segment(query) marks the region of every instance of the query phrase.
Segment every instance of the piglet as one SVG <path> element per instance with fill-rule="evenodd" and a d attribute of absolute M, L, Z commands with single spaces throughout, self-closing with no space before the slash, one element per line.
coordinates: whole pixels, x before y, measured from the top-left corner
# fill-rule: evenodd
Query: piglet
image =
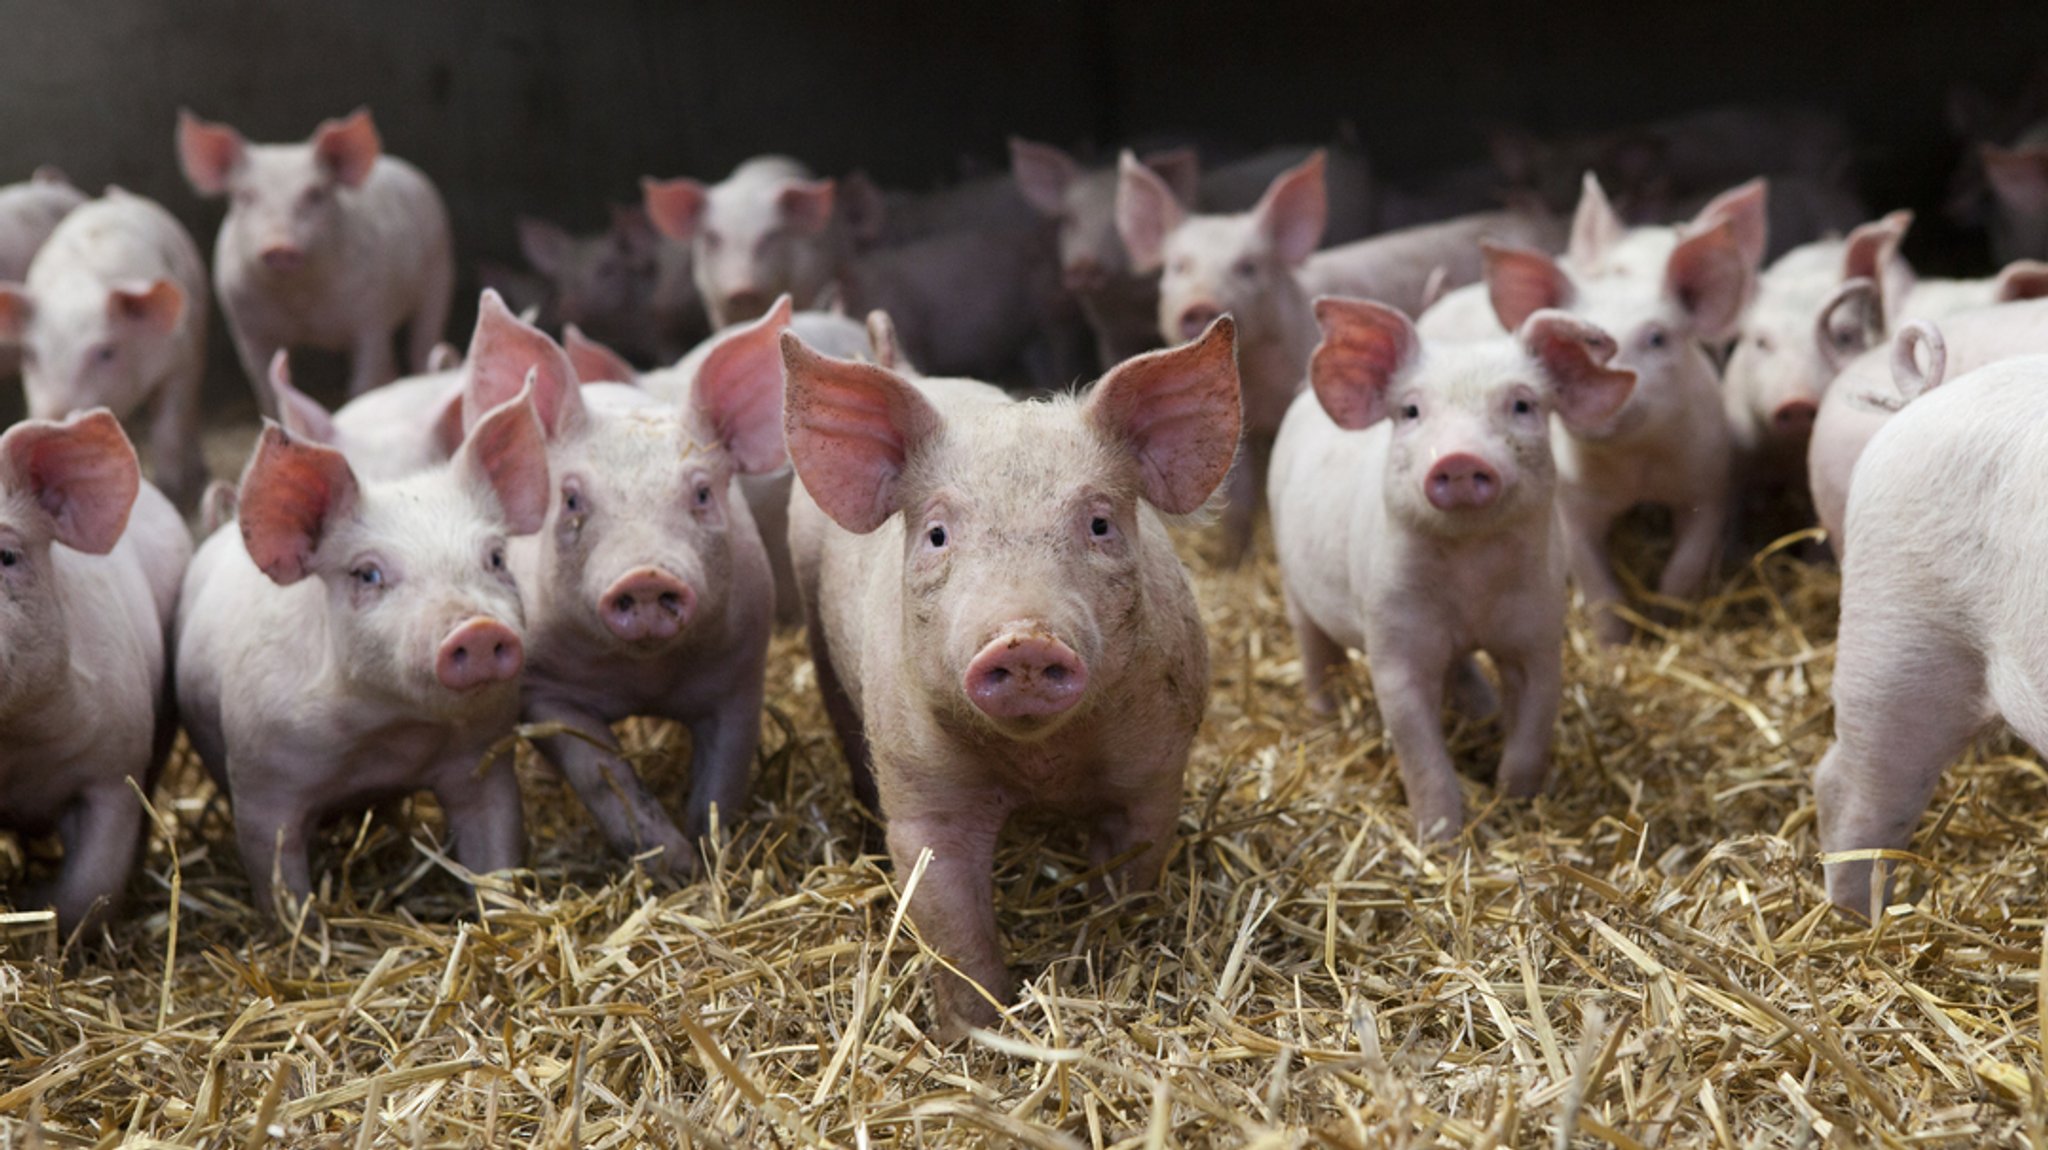
<path fill-rule="evenodd" d="M 1617 350 L 1611 336 L 1583 320 L 1550 309 L 1531 314 L 1515 337 L 1446 345 L 1424 342 L 1401 311 L 1369 302 L 1324 298 L 1315 304 L 1323 336 L 1309 369 L 1313 391 L 1296 400 L 1278 437 L 1270 487 L 1274 528 L 1288 613 L 1297 635 L 1311 708 L 1326 714 L 1333 706 L 1326 679 L 1348 648 L 1363 650 L 1419 835 L 1452 838 L 1462 829 L 1462 797 L 1440 724 L 1446 692 L 1482 717 L 1497 708 L 1473 654 L 1484 650 L 1501 674 L 1507 731 L 1497 782 L 1510 795 L 1531 796 L 1543 788 L 1561 691 L 1568 542 L 1556 514 L 1557 475 L 1550 446 L 1550 419 L 1581 429 L 1599 426 L 1623 406 L 1634 385 L 1634 374 L 1606 366 Z"/>
<path fill-rule="evenodd" d="M 483 755 L 517 723 L 523 653 L 521 596 L 508 559 L 509 537 L 540 530 L 552 499 L 543 434 L 529 397 L 484 416 L 448 464 L 396 481 L 362 482 L 339 450 L 295 439 L 267 423 L 240 485 L 238 522 L 213 533 L 193 559 L 179 603 L 176 672 L 180 714 L 194 749 L 232 801 L 237 840 L 258 908 L 280 911 L 279 895 L 303 901 L 313 890 L 309 843 L 321 820 L 419 789 L 432 790 L 447 816 L 458 862 L 477 874 L 517 866 L 524 847 L 519 789 L 508 759 L 485 765 Z"/>
<path fill-rule="evenodd" d="M 1117 875 L 1131 889 L 1154 885 L 1173 844 L 1186 760 L 1208 696 L 1207 642 L 1191 586 L 1159 516 L 1196 510 L 1229 472 L 1238 440 L 1239 408 L 1231 322 L 1221 318 L 1190 345 L 1129 360 L 1102 378 L 1085 397 L 1014 403 L 990 385 L 959 379 L 910 380 L 884 368 L 821 357 L 785 334 L 787 441 L 801 484 L 791 506 L 791 535 L 820 687 L 861 792 L 878 793 L 891 859 L 905 876 L 927 848 L 934 854 L 908 909 L 923 938 L 958 972 L 936 975 L 936 1032 L 947 1040 L 992 1021 L 1012 990 L 992 908 L 991 873 L 999 830 L 1019 810 L 1048 811 L 1088 828 L 1097 864 L 1129 855 Z"/>
<path fill-rule="evenodd" d="M 68 213 L 36 254 L 24 283 L 0 284 L 0 341 L 20 348 L 30 417 L 47 420 L 102 406 L 124 419 L 147 406 L 150 410 L 149 450 L 157 483 L 181 506 L 194 506 L 205 481 L 199 426 L 205 351 L 208 291 L 204 264 L 192 239 L 172 216 L 155 202 L 110 186 L 104 196 Z"/>
<path fill-rule="evenodd" d="M 723 181 L 709 186 L 688 178 L 643 180 L 644 201 L 649 217 L 666 237 L 691 245 L 693 276 L 712 329 L 761 317 L 779 294 L 790 294 L 800 310 L 820 305 L 848 254 L 849 239 L 835 212 L 835 182 L 817 179 L 801 163 L 783 156 L 761 156 L 744 162 Z"/>
<path fill-rule="evenodd" d="M 141 480 L 135 453 L 114 416 L 102 409 L 57 422 L 31 419 L 0 434 L 0 746 L 0 826 L 30 834 L 58 833 L 65 859 L 55 878 L 10 900 L 18 907 L 51 906 L 64 932 L 91 930 L 117 908 L 140 843 L 143 813 L 138 793 L 149 790 L 176 728 L 166 673 L 167 634 L 191 543 L 181 517 L 163 496 Z"/>
<path fill-rule="evenodd" d="M 322 122 L 307 142 L 285 145 L 251 145 L 234 129 L 181 111 L 177 134 L 180 159 L 186 178 L 200 195 L 231 198 L 215 250 L 214 273 L 224 312 L 246 375 L 260 396 L 268 363 L 279 348 L 303 347 L 348 353 L 353 360 L 348 393 L 356 396 L 397 376 L 392 344 L 399 327 L 407 328 L 408 369 L 422 372 L 446 324 L 455 280 L 448 214 L 434 185 L 415 167 L 384 152 L 369 111 L 360 109 L 346 118 Z"/>
<path fill-rule="evenodd" d="M 1836 738 L 1814 775 L 1815 803 L 1829 898 L 1847 910 L 1873 914 L 1887 893 L 1873 881 L 1872 860 L 1829 858 L 1839 852 L 1905 849 L 1943 772 L 1989 722 L 2002 718 L 2035 748 L 2048 747 L 2048 617 L 2039 574 L 2048 557 L 2048 542 L 2039 513 L 2048 460 L 2048 355 L 2013 357 L 1967 372 L 1909 403 L 1874 436 L 1853 476 L 1846 525 L 1856 544 L 1843 559 L 1840 627 L 1833 687 Z"/>
<path fill-rule="evenodd" d="M 71 185 L 62 171 L 47 165 L 36 169 L 31 179 L 0 187 L 0 282 L 19 282 L 25 279 L 33 257 L 65 215 L 86 201 L 87 196 Z M 0 376 L 11 376 L 19 372 L 19 357 L 17 349 L 0 347 Z"/>

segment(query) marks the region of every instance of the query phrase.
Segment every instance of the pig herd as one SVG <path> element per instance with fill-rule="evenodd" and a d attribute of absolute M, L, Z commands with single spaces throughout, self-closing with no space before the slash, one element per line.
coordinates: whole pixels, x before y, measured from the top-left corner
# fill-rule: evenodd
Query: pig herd
<path fill-rule="evenodd" d="M 1046 811 L 1085 829 L 1104 887 L 1149 888 L 1169 856 L 1209 686 L 1208 637 L 1168 526 L 1220 505 L 1214 549 L 1234 564 L 1269 518 L 1309 710 L 1332 710 L 1331 677 L 1361 652 L 1421 838 L 1455 839 L 1466 819 L 1443 708 L 1501 723 L 1500 790 L 1530 797 L 1547 785 L 1571 586 L 1602 641 L 1628 643 L 1636 616 L 1607 551 L 1618 521 L 1644 504 L 1668 509 L 1674 542 L 1654 585 L 1662 607 L 1701 594 L 1762 503 L 1806 493 L 1844 572 L 1833 744 L 1814 783 L 1830 897 L 1867 913 L 1886 893 L 1872 863 L 1908 840 L 1945 766 L 1994 718 L 2048 746 L 2048 535 L 2048 264 L 2032 262 L 2019 148 L 1984 152 L 2010 265 L 1988 280 L 1921 279 L 1899 254 L 1910 213 L 1871 219 L 1827 177 L 1838 129 L 1811 113 L 1724 110 L 1653 127 L 1655 180 L 1613 162 L 1613 141 L 1502 141 L 1502 185 L 1455 175 L 1404 190 L 1378 181 L 1355 146 L 1262 151 L 1207 170 L 1183 147 L 1088 166 L 1053 146 L 1012 140 L 1010 173 L 916 196 L 765 155 L 716 183 L 656 178 L 594 238 L 524 219 L 519 241 L 548 285 L 536 324 L 486 288 L 466 353 L 441 344 L 456 275 L 448 215 L 426 175 L 384 152 L 368 112 L 325 123 L 301 144 L 251 144 L 232 128 L 181 114 L 176 151 L 195 192 L 229 199 L 211 262 L 163 207 L 115 187 L 90 200 L 49 170 L 0 194 L 0 337 L 18 360 L 30 417 L 0 435 L 0 824 L 62 839 L 63 863 L 15 905 L 52 907 L 68 932 L 113 913 L 142 841 L 143 800 L 179 728 L 226 794 L 256 906 L 290 915 L 312 895 L 321 820 L 425 789 L 445 811 L 456 860 L 477 874 L 518 866 L 525 848 L 520 788 L 497 747 L 523 720 L 622 860 L 687 880 L 705 843 L 745 819 L 773 628 L 802 621 L 825 708 L 900 876 L 924 868 L 909 913 L 948 964 L 934 984 L 939 1034 L 989 1022 L 1010 990 L 990 884 L 997 835 L 1015 812 Z M 237 486 L 208 482 L 199 447 L 208 306 L 216 299 L 267 418 Z M 633 715 L 685 724 L 694 756 L 679 820 L 635 772 L 610 729 Z M 346 353 L 349 401 L 331 412 L 293 384 L 293 348 Z M 145 419 L 149 483 L 121 420 Z"/>

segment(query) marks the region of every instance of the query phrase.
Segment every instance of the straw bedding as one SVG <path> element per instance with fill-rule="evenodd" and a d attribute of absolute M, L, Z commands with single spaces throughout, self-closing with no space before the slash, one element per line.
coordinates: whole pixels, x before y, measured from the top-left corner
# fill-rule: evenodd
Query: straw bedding
<path fill-rule="evenodd" d="M 222 800 L 182 748 L 154 796 L 156 824 L 123 920 L 68 973 L 44 915 L 13 915 L 0 935 L 0 1145 L 257 1147 L 1600 1146 L 2042 1145 L 2047 1118 L 2042 991 L 2048 775 L 2009 739 L 1988 739 L 1948 775 L 1902 874 L 1915 903 L 1869 927 L 1825 907 L 1808 779 L 1828 737 L 1836 575 L 1777 551 L 1726 577 L 1717 599 L 1660 623 L 1624 653 L 1599 650 L 1575 617 L 1551 796 L 1532 804 L 1499 803 L 1485 780 L 1500 744 L 1490 724 L 1454 728 L 1474 822 L 1457 848 L 1418 849 L 1362 667 L 1353 668 L 1338 718 L 1307 714 L 1270 554 L 1236 572 L 1216 572 L 1187 539 L 1215 653 L 1214 699 L 1187 778 L 1179 843 L 1160 895 L 1105 905 L 1090 897 L 1084 844 L 1055 827 L 1015 827 L 996 874 L 999 920 L 1025 987 L 1001 1028 L 955 1050 L 925 1040 L 924 978 L 934 962 L 898 909 L 907 876 L 859 854 L 861 828 L 798 635 L 777 637 L 754 806 L 709 875 L 682 889 L 660 889 L 614 863 L 565 786 L 519 751 L 531 829 L 530 870 L 465 889 L 440 851 L 442 829 L 428 799 L 384 808 L 326 835 L 324 915 L 280 930 L 252 912 Z M 660 794 L 682 791 L 688 736 L 663 724 L 633 722 L 623 732 Z"/>

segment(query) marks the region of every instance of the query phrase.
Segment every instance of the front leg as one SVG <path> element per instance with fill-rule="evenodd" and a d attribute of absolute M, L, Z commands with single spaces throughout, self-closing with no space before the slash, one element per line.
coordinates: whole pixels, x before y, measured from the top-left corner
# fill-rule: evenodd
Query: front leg
<path fill-rule="evenodd" d="M 1548 776 L 1552 745 L 1562 692 L 1562 661 L 1561 636 L 1552 636 L 1548 643 L 1525 651 L 1495 653 L 1501 675 L 1507 729 L 1496 784 L 1511 797 L 1526 798 L 1542 793 Z"/>
<path fill-rule="evenodd" d="M 1462 795 L 1444 736 L 1442 721 L 1443 689 L 1450 661 L 1447 652 L 1395 650 L 1395 642 L 1368 638 L 1368 664 L 1382 717 L 1400 763 L 1400 771 L 1418 836 L 1425 840 L 1446 840 L 1457 837 L 1463 826 Z"/>
<path fill-rule="evenodd" d="M 311 813 L 303 801 L 304 789 L 288 780 L 247 782 L 253 772 L 230 761 L 227 775 L 237 781 L 231 788 L 231 805 L 238 847 L 252 891 L 252 903 L 258 911 L 288 922 L 312 893 L 309 853 Z"/>
<path fill-rule="evenodd" d="M 1725 499 L 1710 499 L 1685 507 L 1674 507 L 1675 548 L 1660 577 L 1658 588 L 1660 596 L 1675 599 L 1692 599 L 1698 596 L 1709 581 L 1717 562 L 1727 518 Z"/>
<path fill-rule="evenodd" d="M 1177 772 L 1163 779 L 1127 804 L 1107 811 L 1096 818 L 1090 843 L 1090 859 L 1098 869 L 1133 850 L 1139 851 L 1116 870 L 1116 894 L 1149 891 L 1157 886 L 1174 845 L 1182 796 L 1182 776 Z M 1185 746 L 1174 755 L 1172 761 L 1185 762 Z M 1097 893 L 1107 894 L 1106 884 L 1097 884 L 1105 887 Z"/>
<path fill-rule="evenodd" d="M 970 1027 L 994 1025 L 1000 1014 L 988 997 L 1007 1004 L 1013 992 L 1010 974 L 1003 960 L 993 905 L 994 850 L 1003 815 L 986 810 L 922 810 L 911 815 L 893 813 L 887 829 L 888 846 L 899 881 L 910 876 L 922 849 L 930 848 L 934 855 L 911 898 L 908 913 L 925 943 L 961 973 L 935 968 L 933 979 L 935 1007 L 934 1036 L 942 1043 L 956 1043 Z"/>
<path fill-rule="evenodd" d="M 196 506 L 207 479 L 200 434 L 199 397 L 203 368 L 180 366 L 160 384 L 154 402 L 149 436 L 151 465 L 158 486 L 182 512 L 190 513 Z"/>
<path fill-rule="evenodd" d="M 1624 594 L 1612 568 L 1607 552 L 1607 540 L 1619 512 L 1603 507 L 1571 506 L 1561 513 L 1569 550 L 1570 571 L 1583 596 L 1586 610 L 1599 640 L 1609 646 L 1627 643 L 1633 632 L 1630 626 L 1614 609 L 1624 600 Z"/>
<path fill-rule="evenodd" d="M 719 829 L 728 837 L 743 819 L 750 790 L 752 771 L 758 749 L 763 702 L 761 673 L 757 670 L 734 677 L 750 686 L 735 689 L 711 711 L 689 722 L 693 746 L 691 787 L 685 811 L 684 832 L 689 843 L 708 845 L 712 834 L 712 811 L 716 808 Z"/>
<path fill-rule="evenodd" d="M 352 344 L 352 362 L 348 393 L 351 398 L 391 382 L 396 376 L 393 348 L 393 332 L 380 326 L 358 332 Z"/>
<path fill-rule="evenodd" d="M 631 765 L 622 759 L 611 729 L 601 718 L 568 704 L 534 701 L 527 706 L 527 720 L 536 723 L 559 723 L 589 736 L 561 735 L 539 740 L 536 748 L 561 772 L 597 824 L 609 847 L 624 858 L 635 858 L 659 847 L 659 853 L 645 860 L 647 868 L 655 874 L 694 873 L 697 858 L 691 844 Z"/>
<path fill-rule="evenodd" d="M 484 749 L 480 747 L 448 759 L 438 767 L 432 789 L 444 812 L 456 860 L 472 874 L 488 874 L 520 866 L 524 854 L 523 811 L 516 774 L 510 757 L 497 759 L 478 772 Z"/>
<path fill-rule="evenodd" d="M 278 413 L 277 401 L 268 382 L 269 365 L 277 352 L 285 348 L 284 342 L 265 331 L 246 328 L 237 322 L 234 310 L 228 310 L 227 314 L 232 338 L 238 358 L 249 380 L 261 414 L 275 418 Z"/>
<path fill-rule="evenodd" d="M 59 875 L 39 897 L 56 911 L 60 928 L 66 935 L 90 933 L 116 910 L 135 861 L 142 830 L 142 805 L 125 778 L 88 791 L 64 814 L 57 827 L 65 852 Z"/>

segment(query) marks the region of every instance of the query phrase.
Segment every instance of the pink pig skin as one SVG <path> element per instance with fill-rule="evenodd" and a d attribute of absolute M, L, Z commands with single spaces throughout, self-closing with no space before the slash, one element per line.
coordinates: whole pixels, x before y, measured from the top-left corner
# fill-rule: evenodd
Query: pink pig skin
<path fill-rule="evenodd" d="M 141 480 L 135 455 L 117 421 L 105 410 L 74 415 L 62 423 L 31 420 L 0 434 L 0 747 L 0 825 L 33 834 L 56 830 L 65 848 L 60 872 L 45 886 L 15 893 L 13 905 L 54 907 L 62 932 L 90 931 L 117 910 L 141 840 L 143 811 L 136 790 L 147 794 L 176 728 L 166 671 L 167 638 L 180 581 L 193 545 L 182 520 L 166 498 Z"/>
<path fill-rule="evenodd" d="M 815 179 L 809 169 L 789 157 L 768 155 L 749 159 L 718 184 L 706 185 L 690 179 L 643 180 L 643 198 L 649 216 L 665 237 L 690 245 L 692 274 L 712 330 L 761 317 L 779 295 L 790 294 L 799 310 L 821 307 L 851 249 L 851 239 L 835 208 L 836 186 L 831 179 Z"/>
<path fill-rule="evenodd" d="M 1847 527 L 1856 544 L 1843 559 L 1841 619 L 1834 681 L 1835 741 L 1818 766 L 1813 786 L 1822 852 L 1905 848 L 1943 772 L 1986 725 L 2001 718 L 2035 748 L 2048 747 L 2047 589 L 2039 575 L 2048 547 L 2038 509 L 2048 486 L 2048 427 L 2042 400 L 2048 382 L 2048 355 L 2010 357 L 1967 372 L 1910 403 L 1875 434 L 1855 471 L 1848 501 Z M 1867 859 L 1826 864 L 1827 894 L 1839 906 L 1864 914 L 1873 912 L 1873 863 Z"/>
<path fill-rule="evenodd" d="M 1462 799 L 1440 723 L 1447 690 L 1467 709 L 1489 714 L 1497 705 L 1472 655 L 1485 650 L 1501 673 L 1506 741 L 1497 781 L 1510 795 L 1533 795 L 1543 788 L 1561 689 L 1568 545 L 1556 512 L 1557 476 L 1549 442 L 1552 415 L 1571 426 L 1594 426 L 1611 417 L 1631 394 L 1633 375 L 1604 366 L 1616 350 L 1612 339 L 1593 325 L 1558 311 L 1537 311 L 1516 337 L 1452 344 L 1427 344 L 1401 312 L 1375 303 L 1325 298 L 1316 304 L 1324 336 L 1311 365 L 1312 392 L 1295 400 L 1276 444 L 1270 493 L 1285 599 L 1300 645 L 1311 709 L 1332 709 L 1325 676 L 1349 648 L 1364 650 L 1419 835 L 1452 838 L 1463 828 Z"/>
<path fill-rule="evenodd" d="M 233 802 L 238 845 L 259 909 L 282 910 L 279 896 L 303 901 L 314 888 L 308 848 L 320 820 L 393 796 L 431 789 L 447 814 L 457 860 L 477 874 L 518 865 L 523 848 L 521 797 L 508 759 L 479 772 L 481 758 L 517 722 L 522 659 L 520 594 L 507 560 L 507 536 L 539 529 L 551 498 L 542 432 L 529 399 L 483 418 L 450 463 L 401 480 L 360 482 L 339 451 L 294 440 L 274 424 L 266 427 L 240 485 L 238 521 L 202 543 L 189 571 L 179 606 L 176 668 L 180 711 L 192 745 Z"/>
<path fill-rule="evenodd" d="M 1129 888 L 1153 886 L 1172 847 L 1188 750 L 1206 705 L 1208 648 L 1191 587 L 1158 516 L 1197 509 L 1228 472 L 1238 437 L 1238 393 L 1229 320 L 1221 320 L 1192 345 L 1126 361 L 1081 398 L 1018 404 L 989 385 L 958 379 L 910 380 L 880 367 L 824 358 L 785 335 L 787 441 L 802 485 L 791 503 L 791 536 L 821 690 L 866 802 L 878 800 L 898 876 L 907 876 L 925 848 L 934 854 L 908 909 L 922 936 L 966 976 L 937 975 L 935 1032 L 948 1040 L 997 1017 L 991 1001 L 1011 994 L 992 904 L 991 871 L 998 832 L 1013 813 L 1030 808 L 1058 813 L 1089 829 L 1098 864 L 1143 847 L 1117 874 Z"/>
<path fill-rule="evenodd" d="M 88 198 L 71 184 L 60 170 L 46 165 L 37 169 L 31 179 L 0 187 L 0 282 L 19 282 L 25 279 L 34 256 L 64 217 Z M 19 350 L 0 346 L 0 377 L 19 374 Z"/>
<path fill-rule="evenodd" d="M 443 337 L 455 282 L 448 214 L 434 185 L 414 166 L 385 154 L 367 109 L 324 123 L 303 144 L 251 145 L 232 128 L 181 111 L 178 132 L 179 157 L 188 180 L 202 196 L 227 195 L 231 202 L 215 247 L 214 272 L 221 303 L 243 367 L 260 397 L 268 365 L 278 350 L 300 347 L 346 352 L 353 360 L 348 393 L 357 396 L 398 376 L 392 344 L 399 327 L 407 328 L 408 369 L 425 372 L 431 349 Z"/>
<path fill-rule="evenodd" d="M 0 285 L 0 340 L 20 347 L 30 417 L 48 420 L 95 407 L 107 407 L 120 419 L 149 408 L 149 453 L 157 484 L 183 508 L 195 505 L 205 481 L 199 430 L 201 388 L 204 373 L 208 291 L 203 261 L 190 237 L 171 215 L 154 202 L 110 186 L 105 196 L 70 211 L 38 252 L 24 283 Z"/>

